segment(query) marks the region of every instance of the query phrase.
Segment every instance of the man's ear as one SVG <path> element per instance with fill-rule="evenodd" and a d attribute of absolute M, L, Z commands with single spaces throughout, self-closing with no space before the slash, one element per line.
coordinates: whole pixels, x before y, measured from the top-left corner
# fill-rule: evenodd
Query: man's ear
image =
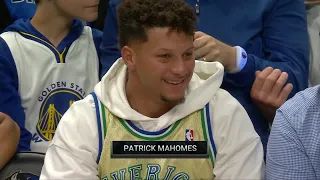
<path fill-rule="evenodd" d="M 136 55 L 134 51 L 131 47 L 127 46 L 124 46 L 121 50 L 122 58 L 124 62 L 127 66 L 129 70 L 133 70 L 135 68 L 136 60 Z"/>

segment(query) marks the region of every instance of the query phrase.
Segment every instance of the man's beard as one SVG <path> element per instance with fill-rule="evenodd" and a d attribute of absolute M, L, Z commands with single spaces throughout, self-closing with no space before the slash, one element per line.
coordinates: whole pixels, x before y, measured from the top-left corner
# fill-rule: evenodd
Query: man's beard
<path fill-rule="evenodd" d="M 167 103 L 168 104 L 176 106 L 176 105 L 183 104 L 185 101 L 185 97 L 179 98 L 181 99 L 172 100 L 165 98 L 167 97 L 161 96 L 161 100 Z"/>

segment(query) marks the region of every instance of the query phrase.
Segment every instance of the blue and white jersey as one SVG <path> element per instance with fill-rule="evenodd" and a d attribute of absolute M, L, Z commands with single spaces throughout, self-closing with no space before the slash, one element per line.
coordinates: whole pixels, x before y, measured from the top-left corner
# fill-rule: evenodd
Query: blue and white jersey
<path fill-rule="evenodd" d="M 4 112 L 13 118 L 19 125 L 21 129 L 21 137 L 18 150 L 29 150 L 39 152 L 46 152 L 48 145 L 53 138 L 60 119 L 73 102 L 83 99 L 86 95 L 92 92 L 94 87 L 98 83 L 99 63 L 97 48 L 100 42 L 99 37 L 90 27 L 84 27 L 80 21 L 75 21 L 69 35 L 56 47 L 55 47 L 40 33 L 31 25 L 29 20 L 19 20 L 0 35 L 0 91 L 1 95 L 0 100 L 0 112 Z"/>

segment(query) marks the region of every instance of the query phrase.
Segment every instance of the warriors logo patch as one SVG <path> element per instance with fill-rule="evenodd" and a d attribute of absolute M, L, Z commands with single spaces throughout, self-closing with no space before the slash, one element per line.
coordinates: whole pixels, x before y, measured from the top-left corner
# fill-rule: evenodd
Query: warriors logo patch
<path fill-rule="evenodd" d="M 39 113 L 39 119 L 36 128 L 38 134 L 42 139 L 46 141 L 50 141 L 52 140 L 57 127 L 59 122 L 62 117 L 63 114 L 67 111 L 74 101 L 77 101 L 84 98 L 83 97 L 80 93 L 71 89 L 61 88 L 63 89 L 56 89 L 50 92 L 42 102 L 42 104 Z"/>

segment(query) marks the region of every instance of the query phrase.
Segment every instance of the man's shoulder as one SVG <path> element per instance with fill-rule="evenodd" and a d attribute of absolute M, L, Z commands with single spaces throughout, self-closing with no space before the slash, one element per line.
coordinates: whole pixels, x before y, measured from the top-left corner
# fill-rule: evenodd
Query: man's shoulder
<path fill-rule="evenodd" d="M 245 109 L 244 108 L 237 99 L 232 96 L 229 92 L 223 89 L 219 88 L 216 92 L 213 98 L 211 99 L 210 103 L 210 107 L 212 114 L 216 117 L 212 120 L 219 123 L 219 125 L 224 126 L 232 124 L 232 126 L 241 123 L 247 123 L 251 124 L 250 118 L 249 117 Z"/>
<path fill-rule="evenodd" d="M 280 110 L 287 116 L 293 116 L 297 114 L 303 114 L 315 108 L 319 108 L 320 106 L 320 85 L 316 85 L 318 86 L 311 87 L 299 92 L 293 97 L 287 101 L 284 105 L 280 107 Z"/>
<path fill-rule="evenodd" d="M 216 92 L 214 98 L 213 97 L 212 101 L 216 101 L 219 102 L 220 105 L 224 105 L 224 106 L 228 105 L 229 107 L 229 105 L 236 106 L 240 105 L 241 106 L 240 102 L 229 93 L 228 91 L 221 88 L 219 88 Z"/>
<path fill-rule="evenodd" d="M 72 104 L 73 107 L 74 105 L 74 108 L 79 109 L 83 109 L 90 108 L 86 110 L 94 109 L 95 108 L 95 104 L 94 99 L 92 94 L 90 94 L 88 95 L 83 99 L 77 101 Z"/>
<path fill-rule="evenodd" d="M 292 98 L 287 101 L 284 105 L 280 107 L 278 111 L 282 113 L 285 119 L 287 119 L 288 123 L 298 131 L 300 130 L 298 129 L 314 128 L 315 126 L 319 126 L 320 128 L 320 123 L 318 123 L 318 122 L 320 115 L 320 85 L 312 87 L 311 87 L 299 92 Z"/>
<path fill-rule="evenodd" d="M 70 129 L 76 127 L 87 127 L 87 128 L 92 130 L 97 128 L 96 111 L 95 104 L 92 96 L 91 94 L 82 99 L 74 102 L 70 107 L 65 113 L 61 119 L 59 123 L 59 127 L 60 127 L 64 130 Z"/>
<path fill-rule="evenodd" d="M 76 101 L 72 103 L 72 104 L 68 110 L 66 111 L 64 115 L 68 114 L 69 115 L 65 118 L 73 117 L 76 119 L 82 117 L 83 115 L 87 115 L 95 117 L 95 102 L 93 97 L 92 94 L 90 94 L 88 95 L 82 99 Z M 84 119 L 83 117 L 82 119 Z"/>

